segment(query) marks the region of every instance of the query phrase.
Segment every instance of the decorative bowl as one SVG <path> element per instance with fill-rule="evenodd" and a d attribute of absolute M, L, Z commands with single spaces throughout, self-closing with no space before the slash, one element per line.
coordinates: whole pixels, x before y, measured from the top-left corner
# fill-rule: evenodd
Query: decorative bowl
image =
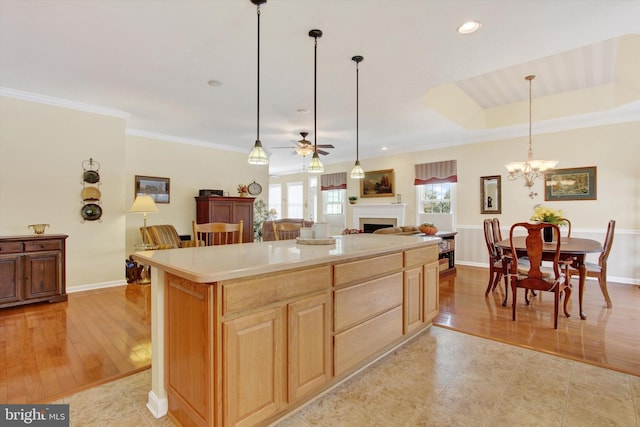
<path fill-rule="evenodd" d="M 42 234 L 45 232 L 45 228 L 51 226 L 48 224 L 31 224 L 27 226 L 29 227 L 27 228 L 33 228 L 35 234 Z"/>

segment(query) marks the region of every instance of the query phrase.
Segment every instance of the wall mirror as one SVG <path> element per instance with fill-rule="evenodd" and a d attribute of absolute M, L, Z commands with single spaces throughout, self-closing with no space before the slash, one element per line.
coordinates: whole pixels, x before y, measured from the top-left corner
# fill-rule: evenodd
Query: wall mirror
<path fill-rule="evenodd" d="M 501 178 L 500 174 L 495 176 L 484 176 L 480 178 L 481 206 L 481 214 L 501 214 Z"/>

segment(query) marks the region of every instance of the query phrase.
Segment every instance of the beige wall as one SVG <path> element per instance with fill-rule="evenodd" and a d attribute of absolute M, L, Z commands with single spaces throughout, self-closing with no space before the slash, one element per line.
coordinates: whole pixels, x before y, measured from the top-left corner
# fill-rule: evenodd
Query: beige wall
<path fill-rule="evenodd" d="M 195 197 L 201 188 L 223 189 L 234 195 L 237 184 L 257 181 L 267 188 L 268 170 L 267 166 L 249 166 L 246 161 L 247 153 L 239 153 L 126 135 L 126 119 L 0 96 L 0 235 L 27 235 L 33 232 L 26 225 L 34 223 L 50 223 L 47 233 L 67 234 L 67 290 L 75 290 L 125 283 L 125 259 L 140 238 L 138 229 L 142 224 L 142 215 L 127 213 L 134 199 L 134 175 L 169 177 L 171 181 L 171 204 L 159 204 L 159 212 L 148 216 L 148 224 L 172 223 L 181 234 L 190 234 L 191 222 L 195 217 Z M 100 162 L 100 169 L 103 216 L 100 221 L 81 221 L 82 162 L 90 158 Z M 267 201 L 266 191 L 261 197 Z M 248 151 L 253 142 L 248 141 Z"/>
<path fill-rule="evenodd" d="M 159 213 L 149 214 L 149 224 L 172 223 L 181 234 L 190 234 L 190 224 L 195 215 L 194 197 L 200 188 L 222 189 L 234 195 L 237 184 L 255 180 L 263 185 L 264 193 L 258 197 L 268 201 L 268 167 L 247 165 L 245 154 L 136 136 L 126 135 L 126 119 L 4 97 L 0 97 L 0 235 L 30 234 L 27 224 L 50 223 L 47 233 L 68 233 L 67 287 L 79 289 L 124 282 L 124 259 L 138 240 L 141 215 L 128 213 L 134 194 L 134 175 L 169 177 L 171 181 L 171 204 L 159 204 Z M 640 215 L 640 174 L 637 162 L 640 155 L 637 139 L 640 134 L 640 121 L 624 123 L 533 136 L 536 157 L 558 159 L 560 168 L 598 166 L 598 193 L 596 201 L 546 202 L 551 206 L 562 209 L 572 221 L 575 235 L 603 240 L 607 220 L 617 219 L 617 231 L 610 263 L 610 272 L 615 279 L 640 283 Z M 515 138 L 406 154 L 360 159 L 365 170 L 394 169 L 396 188 L 407 205 L 408 222 L 416 222 L 416 203 L 413 182 L 414 164 L 434 161 L 457 159 L 459 175 L 456 220 L 458 234 L 457 261 L 462 264 L 479 265 L 486 263 L 481 228 L 482 220 L 490 215 L 480 215 L 479 176 L 502 174 L 502 214 L 498 216 L 505 230 L 513 222 L 528 219 L 535 204 L 544 202 L 542 184 L 533 189 L 540 194 L 532 201 L 521 182 L 506 181 L 504 163 L 526 159 L 527 138 Z M 81 222 L 82 161 L 90 158 L 101 162 L 102 222 Z M 308 173 L 284 176 L 271 182 L 307 181 Z M 326 173 L 351 170 L 353 162 L 326 166 Z M 359 181 L 348 179 L 348 195 L 359 195 Z M 392 203 L 392 198 L 359 199 L 358 203 Z M 347 226 L 351 227 L 351 206 L 347 205 Z"/>
<path fill-rule="evenodd" d="M 533 135 L 533 149 L 537 158 L 560 160 L 559 168 L 597 166 L 597 201 L 583 201 L 545 202 L 542 182 L 532 189 L 539 194 L 531 200 L 522 181 L 507 181 L 504 163 L 526 160 L 528 141 L 526 137 L 486 142 L 412 153 L 372 158 L 360 158 L 364 171 L 394 169 L 396 190 L 403 195 L 402 201 L 408 204 L 406 215 L 408 223 L 416 222 L 416 198 L 414 181 L 414 164 L 456 159 L 458 167 L 456 230 L 458 234 L 456 257 L 460 264 L 481 265 L 487 264 L 481 225 L 484 219 L 495 215 L 480 215 L 480 176 L 502 175 L 502 214 L 497 216 L 505 233 L 511 223 L 529 219 L 536 204 L 542 203 L 563 211 L 572 222 L 576 237 L 592 238 L 603 241 L 607 223 L 611 218 L 617 221 L 616 236 L 610 261 L 610 271 L 617 280 L 640 283 L 640 214 L 640 179 L 638 134 L 640 136 L 640 121 L 537 135 Z M 353 162 L 325 166 L 325 173 L 350 172 Z M 306 173 L 283 176 L 271 183 L 298 181 L 307 181 Z M 358 203 L 382 204 L 396 202 L 393 198 L 376 198 L 359 199 Z M 349 179 L 347 194 L 359 196 L 359 181 Z M 353 227 L 351 206 L 347 205 L 347 227 Z"/>

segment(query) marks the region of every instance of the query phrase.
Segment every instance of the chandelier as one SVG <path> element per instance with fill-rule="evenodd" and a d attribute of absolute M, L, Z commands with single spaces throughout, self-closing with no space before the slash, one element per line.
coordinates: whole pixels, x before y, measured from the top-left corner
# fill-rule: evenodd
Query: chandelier
<path fill-rule="evenodd" d="M 526 162 L 511 162 L 505 165 L 508 171 L 508 179 L 511 180 L 523 179 L 526 187 L 530 189 L 535 183 L 535 179 L 544 179 L 546 170 L 553 169 L 558 163 L 558 161 L 552 160 L 535 160 L 533 155 L 532 144 L 532 81 L 536 75 L 529 75 L 524 78 L 529 81 L 529 144 L 528 157 Z M 533 199 L 537 194 L 530 190 L 529 197 Z"/>

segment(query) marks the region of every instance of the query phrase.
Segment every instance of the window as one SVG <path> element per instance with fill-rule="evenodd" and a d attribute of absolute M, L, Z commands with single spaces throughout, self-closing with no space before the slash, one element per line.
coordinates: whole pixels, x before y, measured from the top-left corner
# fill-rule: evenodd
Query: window
<path fill-rule="evenodd" d="M 453 213 L 453 200 L 452 195 L 454 187 L 452 183 L 439 183 L 435 184 L 427 184 L 416 186 L 419 193 L 419 206 L 422 206 L 421 213 Z"/>
<path fill-rule="evenodd" d="M 325 214 L 330 215 L 342 215 L 344 211 L 344 196 L 347 190 L 329 190 L 323 192 L 325 198 L 324 202 L 325 210 Z"/>
<path fill-rule="evenodd" d="M 281 184 L 269 184 L 269 201 L 268 205 L 270 212 L 273 208 L 276 213 L 276 217 L 282 217 L 282 188 Z"/>
<path fill-rule="evenodd" d="M 303 186 L 302 182 L 295 182 L 291 183 L 287 183 L 287 214 L 286 212 L 288 218 L 303 218 L 304 213 L 303 212 L 304 199 L 303 198 Z"/>

